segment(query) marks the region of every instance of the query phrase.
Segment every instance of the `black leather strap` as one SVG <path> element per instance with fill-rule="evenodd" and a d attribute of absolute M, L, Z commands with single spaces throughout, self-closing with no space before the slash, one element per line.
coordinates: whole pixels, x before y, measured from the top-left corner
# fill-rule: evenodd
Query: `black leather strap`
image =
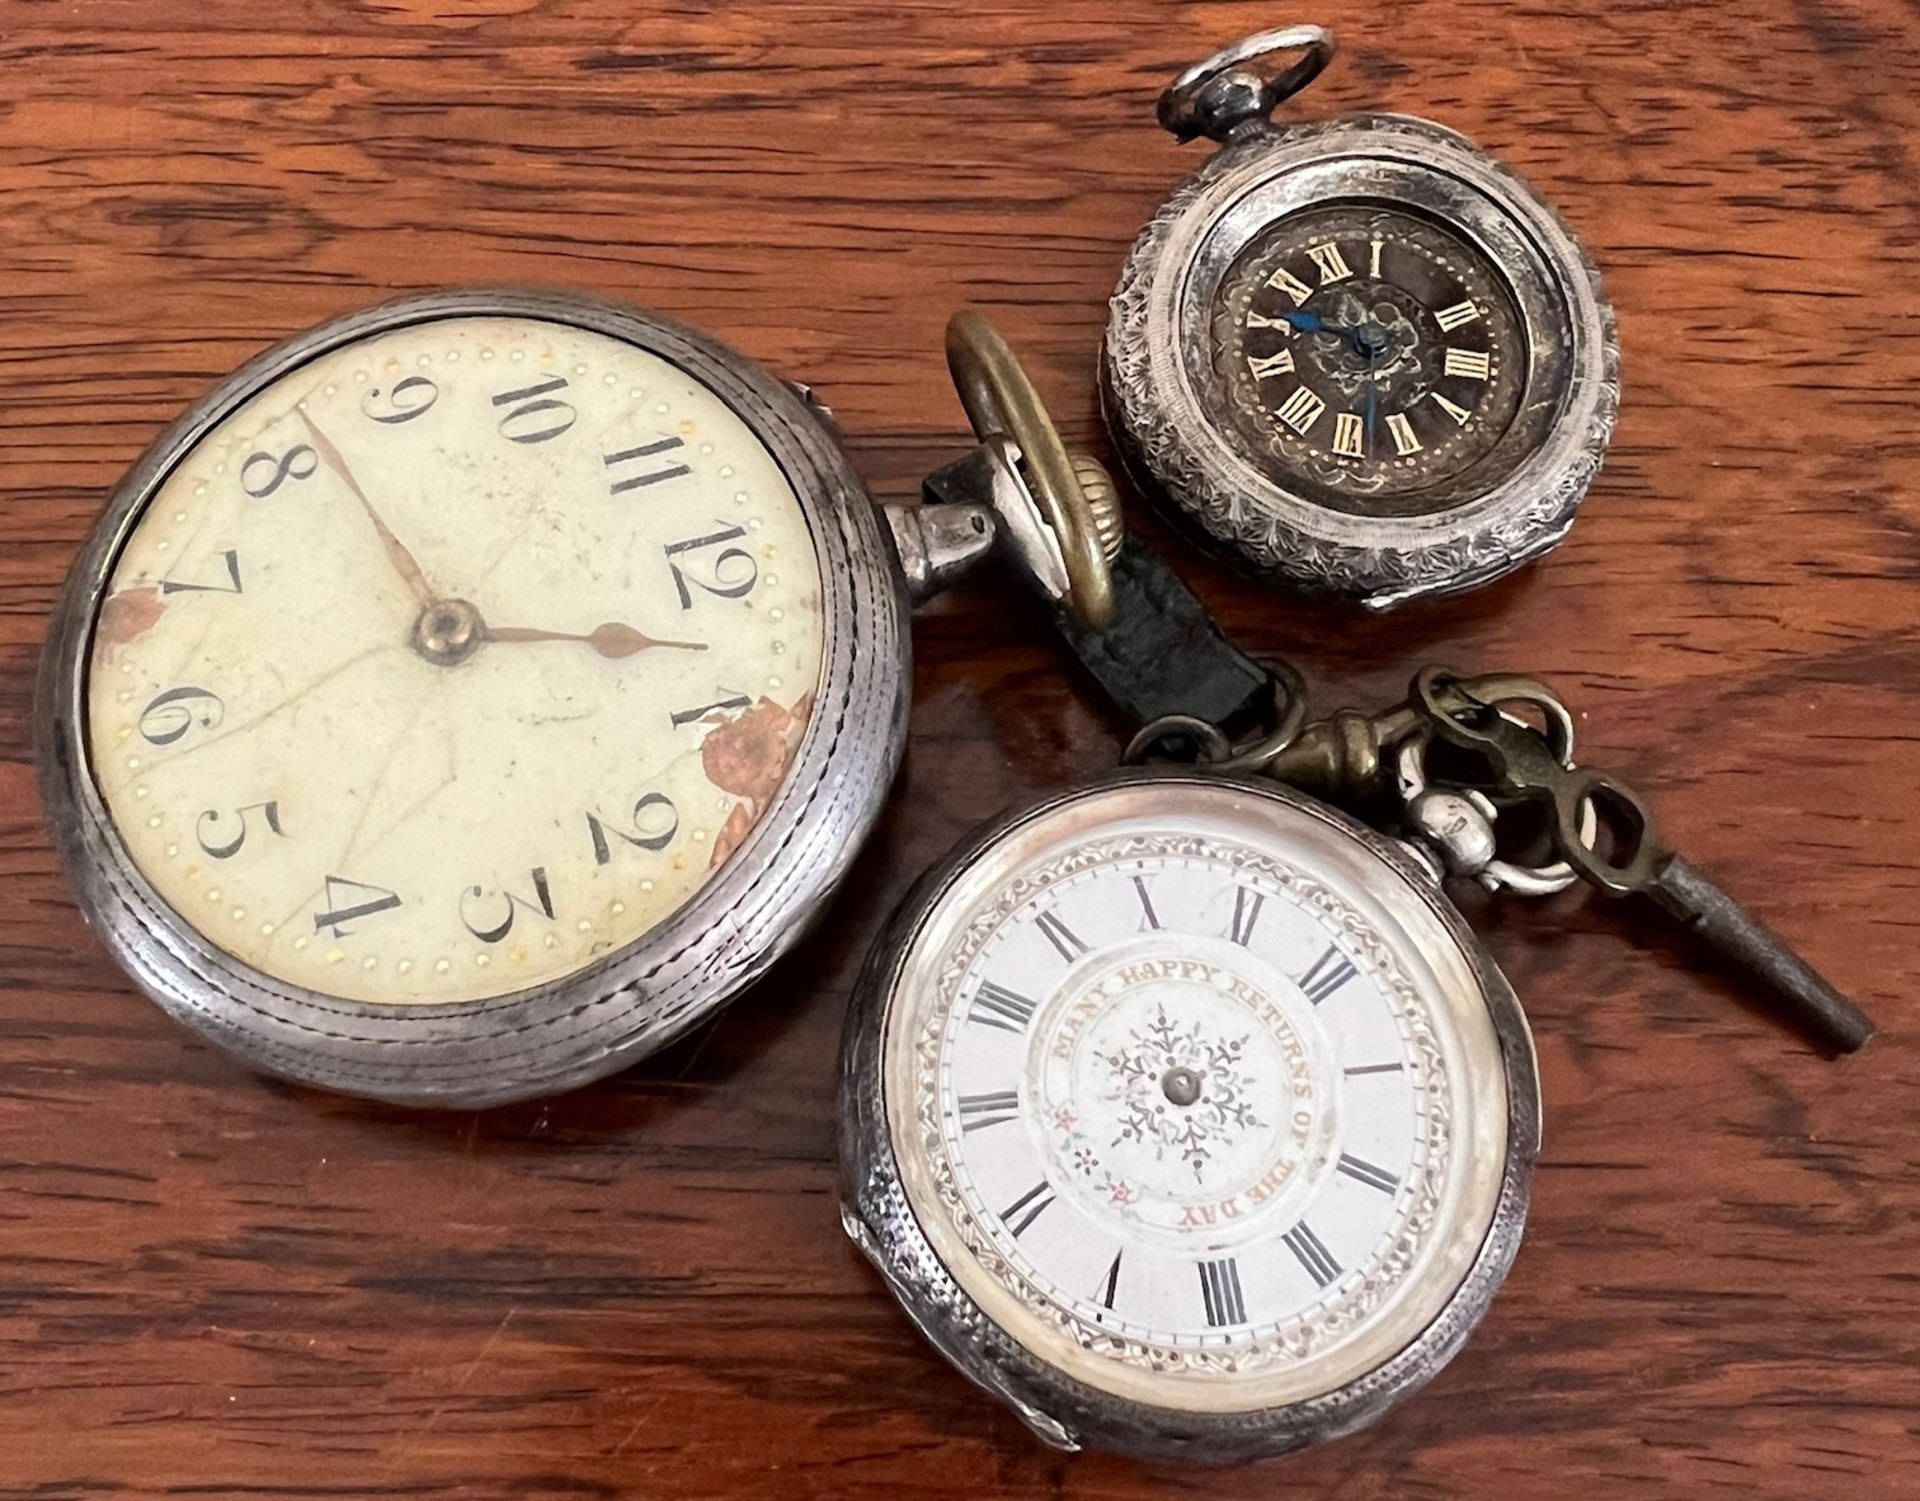
<path fill-rule="evenodd" d="M 1274 711 L 1274 679 L 1269 672 L 1230 644 L 1179 576 L 1142 543 L 1129 536 L 1112 565 L 1114 613 L 1106 628 L 1087 631 L 1062 614 L 1058 622 L 1062 635 L 1111 700 L 1139 727 L 1168 715 L 1190 715 L 1218 728 L 1231 740 L 1268 725 Z"/>

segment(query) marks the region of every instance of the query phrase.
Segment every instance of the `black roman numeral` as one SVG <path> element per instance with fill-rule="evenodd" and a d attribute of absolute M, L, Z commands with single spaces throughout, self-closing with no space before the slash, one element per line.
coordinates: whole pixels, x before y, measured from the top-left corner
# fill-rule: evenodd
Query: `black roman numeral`
<path fill-rule="evenodd" d="M 636 489 L 691 474 L 690 466 L 669 460 L 656 465 L 644 466 L 610 484 L 610 494 L 617 495 Z M 604 466 L 611 470 L 684 447 L 684 440 L 677 436 L 669 436 L 650 443 L 604 455 Z"/>
<path fill-rule="evenodd" d="M 1141 931 L 1161 929 L 1161 924 L 1152 903 L 1145 878 L 1136 874 L 1132 879 L 1143 913 L 1143 922 Z"/>
<path fill-rule="evenodd" d="M 1400 1062 L 1388 1063 L 1349 1067 L 1344 1070 L 1345 1076 L 1352 1077 L 1403 1071 L 1404 1065 Z"/>
<path fill-rule="evenodd" d="M 1331 943 L 1298 982 L 1310 1001 L 1317 1006 L 1357 974 L 1356 967 Z"/>
<path fill-rule="evenodd" d="M 1044 1178 L 1001 1213 L 1000 1218 L 1008 1226 L 1010 1234 L 1017 1239 L 1055 1200 L 1055 1196 Z"/>
<path fill-rule="evenodd" d="M 1326 1287 L 1341 1275 L 1342 1268 L 1312 1230 L 1302 1221 L 1284 1234 L 1283 1240 L 1318 1286 Z"/>
<path fill-rule="evenodd" d="M 1248 945 L 1264 903 L 1264 895 L 1244 887 L 1236 887 L 1234 912 L 1228 936 L 1231 941 L 1244 947 Z"/>
<path fill-rule="evenodd" d="M 1064 960 L 1070 963 L 1087 952 L 1087 945 L 1070 930 L 1053 911 L 1045 911 L 1037 914 L 1034 920 L 1036 926 L 1045 934 Z"/>
<path fill-rule="evenodd" d="M 963 1134 L 1000 1124 L 1017 1117 L 1018 1094 L 1014 1089 L 961 1096 L 957 1100 L 957 1108 Z"/>
<path fill-rule="evenodd" d="M 1036 1002 L 991 981 L 983 981 L 970 1006 L 968 1020 L 1018 1034 L 1030 1023 L 1037 1008 Z"/>
<path fill-rule="evenodd" d="M 1342 1154 L 1337 1163 L 1338 1170 L 1362 1183 L 1391 1195 L 1398 1188 L 1400 1180 L 1394 1175 L 1381 1168 L 1349 1154 Z"/>
<path fill-rule="evenodd" d="M 1199 1262 L 1198 1268 L 1206 1320 L 1210 1327 L 1221 1327 L 1246 1323 L 1246 1315 L 1236 1260 L 1231 1257 L 1221 1260 Z"/>

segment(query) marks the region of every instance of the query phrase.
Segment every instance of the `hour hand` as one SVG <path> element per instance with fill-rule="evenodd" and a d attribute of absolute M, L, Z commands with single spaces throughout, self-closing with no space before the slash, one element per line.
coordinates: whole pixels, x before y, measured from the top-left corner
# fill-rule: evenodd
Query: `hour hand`
<path fill-rule="evenodd" d="M 487 639 L 500 642 L 535 642 L 558 641 L 584 642 L 603 658 L 622 659 L 651 648 L 703 651 L 708 649 L 706 643 L 651 638 L 630 625 L 618 622 L 605 622 L 584 634 L 525 627 L 486 627 Z"/>

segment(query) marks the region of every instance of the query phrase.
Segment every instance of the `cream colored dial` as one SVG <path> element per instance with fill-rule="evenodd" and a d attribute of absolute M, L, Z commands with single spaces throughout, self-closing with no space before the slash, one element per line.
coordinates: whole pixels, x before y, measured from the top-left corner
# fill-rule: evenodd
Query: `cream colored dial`
<path fill-rule="evenodd" d="M 721 398 L 663 359 L 601 334 L 534 318 L 472 317 L 420 323 L 340 348 L 281 378 L 195 444 L 155 493 L 125 543 L 95 626 L 87 691 L 92 771 L 123 843 L 157 893 L 213 944 L 267 976 L 332 996 L 381 1003 L 473 1001 L 552 981 L 638 938 L 688 902 L 743 844 L 781 786 L 809 722 L 824 644 L 819 566 L 804 511 L 776 460 Z"/>

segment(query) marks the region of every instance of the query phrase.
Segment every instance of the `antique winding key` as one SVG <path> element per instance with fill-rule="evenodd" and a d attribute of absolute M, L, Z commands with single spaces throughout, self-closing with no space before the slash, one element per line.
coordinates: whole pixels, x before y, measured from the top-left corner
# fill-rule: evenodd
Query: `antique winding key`
<path fill-rule="evenodd" d="M 1415 675 L 1407 701 L 1373 717 L 1347 710 L 1308 726 L 1281 748 L 1250 752 L 1262 772 L 1341 803 L 1375 803 L 1391 793 L 1429 846 L 1448 851 L 1455 873 L 1479 875 L 1484 884 L 1535 893 L 1560 889 L 1578 877 L 1614 897 L 1643 896 L 1704 940 L 1726 963 L 1772 995 L 1784 1013 L 1838 1051 L 1852 1052 L 1873 1036 L 1874 1023 L 1756 918 L 1663 841 L 1645 804 L 1631 788 L 1607 773 L 1575 764 L 1572 753 L 1572 718 L 1556 694 L 1529 678 L 1499 674 L 1466 679 L 1429 665 Z M 1501 810 L 1523 806 L 1543 811 L 1558 865 L 1544 868 L 1516 867 L 1495 860 L 1492 827 Z M 1435 776 L 1427 761 L 1436 751 L 1447 760 L 1445 775 Z M 1544 717 L 1544 729 L 1513 712 L 1523 707 Z"/>

